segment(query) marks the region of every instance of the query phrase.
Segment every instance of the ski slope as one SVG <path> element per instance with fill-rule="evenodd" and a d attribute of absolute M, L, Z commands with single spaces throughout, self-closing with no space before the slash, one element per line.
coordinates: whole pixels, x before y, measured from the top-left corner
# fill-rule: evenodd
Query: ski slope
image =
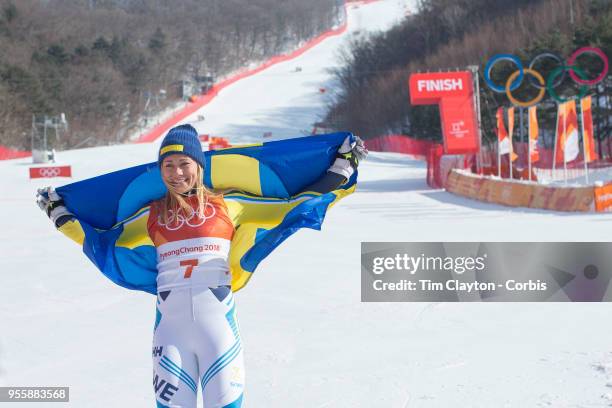
<path fill-rule="evenodd" d="M 290 61 L 274 65 L 261 73 L 241 80 L 239 86 L 223 89 L 212 102 L 185 119 L 185 123 L 190 123 L 196 127 L 201 134 L 222 135 L 236 142 L 252 143 L 262 141 L 263 133 L 270 132 L 272 136 L 265 140 L 279 139 L 310 134 L 314 123 L 322 119 L 335 83 L 328 70 L 339 67 L 338 50 L 350 40 L 369 32 L 382 31 L 394 24 L 400 22 L 408 10 L 414 10 L 416 0 L 389 0 L 370 4 L 348 6 L 348 28 L 345 35 L 332 37 L 301 56 Z"/>
<path fill-rule="evenodd" d="M 609 241 L 612 214 L 567 214 L 487 205 L 426 187 L 424 164 L 397 154 L 372 153 L 360 167 L 359 190 L 330 211 L 321 231 L 304 230 L 291 237 L 261 264 L 247 287 L 236 295 L 247 373 L 245 407 L 290 408 L 535 407 L 599 407 L 612 405 L 611 305 L 604 303 L 360 303 L 360 242 L 365 241 Z M 1 249 L 0 322 L 0 386 L 70 386 L 71 403 L 52 406 L 81 407 L 153 407 L 151 346 L 155 313 L 155 297 L 144 293 L 129 291 L 112 284 L 90 264 L 78 247 L 56 231 L 34 202 L 35 189 L 49 184 L 60 185 L 73 180 L 28 180 L 29 159 L 0 162 L 0 176 L 5 193 L 0 200 Z M 294 61 L 282 64 L 230 87 L 202 111 L 206 133 L 228 135 L 232 142 L 259 141 L 262 133 L 269 130 L 280 137 L 295 135 L 312 124 L 323 111 L 324 97 L 317 88 L 334 85 L 321 68 L 335 65 L 338 48 L 356 31 L 379 30 L 394 23 L 412 1 L 389 0 L 349 9 L 349 30 L 343 37 L 328 40 Z M 73 165 L 74 181 L 156 159 L 158 143 L 91 148 L 59 153 L 60 160 Z M 303 66 L 302 73 L 290 73 L 293 64 Z M 22 403 L 19 407 L 41 405 Z"/>

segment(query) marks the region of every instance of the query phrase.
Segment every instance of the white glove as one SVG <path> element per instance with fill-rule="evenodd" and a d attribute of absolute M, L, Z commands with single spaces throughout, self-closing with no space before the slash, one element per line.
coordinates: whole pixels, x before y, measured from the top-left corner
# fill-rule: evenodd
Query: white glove
<path fill-rule="evenodd" d="M 357 136 L 355 136 L 355 140 L 351 143 L 350 136 L 347 136 L 338 150 L 335 161 L 328 170 L 329 171 L 342 175 L 348 180 L 357 168 L 360 161 L 366 158 L 368 151 L 365 147 L 363 140 Z"/>
<path fill-rule="evenodd" d="M 60 217 L 65 216 L 73 216 L 64 205 L 63 199 L 56 192 L 53 187 L 45 187 L 47 188 L 38 189 L 36 198 L 38 206 L 42 209 L 57 227 L 57 222 Z"/>

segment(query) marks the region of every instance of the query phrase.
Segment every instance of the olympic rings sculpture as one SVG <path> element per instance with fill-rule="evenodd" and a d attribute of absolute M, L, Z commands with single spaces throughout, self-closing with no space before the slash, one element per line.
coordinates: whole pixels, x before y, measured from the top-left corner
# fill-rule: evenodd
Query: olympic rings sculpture
<path fill-rule="evenodd" d="M 56 167 L 52 167 L 54 168 L 40 168 L 39 170 L 39 174 L 43 177 L 54 177 L 59 176 L 60 172 L 60 169 Z"/>
<path fill-rule="evenodd" d="M 485 67 L 484 74 L 485 81 L 490 89 L 498 93 L 505 93 L 514 105 L 525 107 L 533 106 L 543 99 L 547 90 L 554 99 L 559 102 L 566 102 L 569 98 L 562 98 L 554 91 L 564 80 L 568 72 L 571 79 L 577 84 L 581 85 L 579 92 L 579 97 L 584 97 L 588 91 L 588 86 L 593 86 L 603 81 L 608 73 L 609 61 L 606 55 L 600 48 L 592 47 L 582 47 L 575 51 L 566 62 L 558 55 L 550 52 L 544 52 L 534 57 L 526 69 L 517 56 L 510 54 L 498 54 L 489 59 Z M 597 55 L 603 61 L 603 68 L 600 74 L 594 79 L 588 79 L 585 71 L 576 65 L 577 58 L 581 55 L 587 53 Z M 510 61 L 519 68 L 510 75 L 504 85 L 495 84 L 490 77 L 493 68 L 499 61 Z M 529 75 L 529 83 L 540 91 L 531 101 L 520 101 L 513 96 L 512 92 L 520 87 L 526 75 Z M 548 58 L 556 61 L 559 66 L 554 69 L 545 81 L 543 76 L 534 69 L 537 62 Z"/>
<path fill-rule="evenodd" d="M 216 215 L 216 211 L 213 205 L 209 203 L 206 203 L 203 212 L 193 210 L 188 217 L 183 216 L 183 215 L 172 210 L 169 210 L 169 218 L 168 223 L 164 223 L 160 214 L 157 221 L 160 226 L 164 226 L 167 230 L 174 231 L 182 227 L 185 223 L 191 227 L 197 227 L 203 225 L 207 219 L 211 219 Z M 208 216 L 206 213 L 209 208 L 211 213 Z"/>

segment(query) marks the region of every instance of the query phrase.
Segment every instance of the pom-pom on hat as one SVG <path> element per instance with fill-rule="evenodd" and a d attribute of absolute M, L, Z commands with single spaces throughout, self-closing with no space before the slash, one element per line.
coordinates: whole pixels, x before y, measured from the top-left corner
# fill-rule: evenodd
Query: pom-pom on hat
<path fill-rule="evenodd" d="M 192 126 L 187 124 L 174 127 L 168 133 L 163 140 L 159 150 L 158 163 L 160 167 L 164 158 L 172 154 L 183 154 L 189 156 L 204 168 L 204 153 L 203 153 L 196 129 Z"/>

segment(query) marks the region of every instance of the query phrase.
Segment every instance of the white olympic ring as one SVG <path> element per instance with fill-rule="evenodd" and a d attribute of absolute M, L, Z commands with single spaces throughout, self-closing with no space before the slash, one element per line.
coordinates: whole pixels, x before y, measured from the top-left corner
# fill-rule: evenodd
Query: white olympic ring
<path fill-rule="evenodd" d="M 39 168 L 39 174 L 43 177 L 55 177 L 60 175 L 60 169 L 56 167 L 52 167 L 54 168 Z"/>
<path fill-rule="evenodd" d="M 175 231 L 182 227 L 185 223 L 191 227 L 197 227 L 203 225 L 206 221 L 208 219 L 212 218 L 216 215 L 216 211 L 213 205 L 207 202 L 204 208 L 203 214 L 198 211 L 193 210 L 189 217 L 185 218 L 183 215 L 175 213 L 173 210 L 169 210 L 170 217 L 169 218 L 168 223 L 164 223 L 160 214 L 157 221 L 158 225 L 162 226 L 171 231 Z M 194 217 L 195 215 L 199 221 L 193 225 L 191 221 Z M 206 215 L 206 210 L 210 207 L 211 211 L 211 215 Z"/>

